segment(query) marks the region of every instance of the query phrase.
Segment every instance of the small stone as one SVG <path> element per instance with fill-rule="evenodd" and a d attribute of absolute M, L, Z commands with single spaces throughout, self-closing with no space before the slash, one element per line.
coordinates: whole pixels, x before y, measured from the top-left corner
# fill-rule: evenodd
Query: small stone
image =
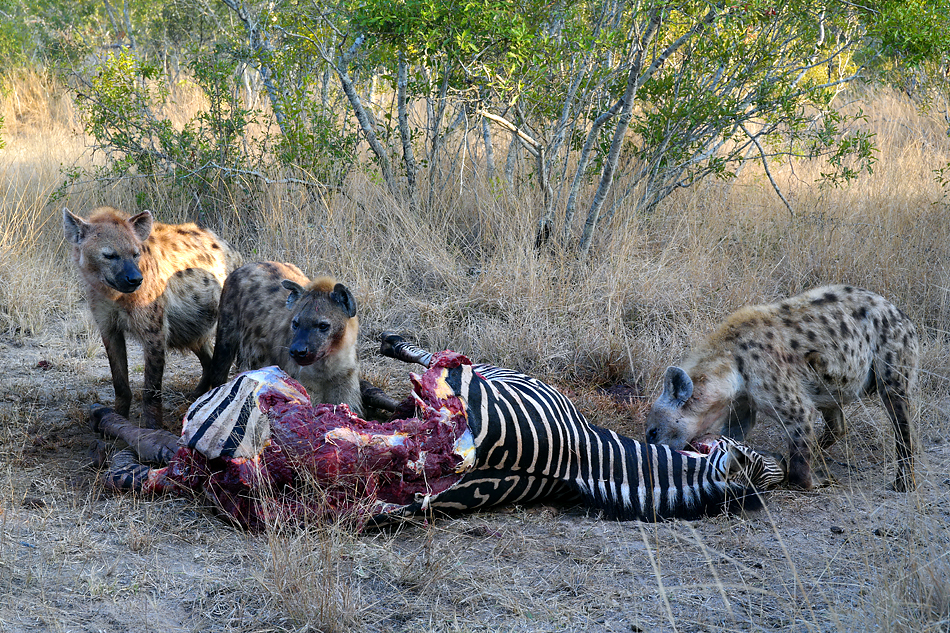
<path fill-rule="evenodd" d="M 835 525 L 834 525 L 830 527 L 830 531 L 834 534 L 842 534 L 844 533 L 844 529 L 842 527 Z"/>

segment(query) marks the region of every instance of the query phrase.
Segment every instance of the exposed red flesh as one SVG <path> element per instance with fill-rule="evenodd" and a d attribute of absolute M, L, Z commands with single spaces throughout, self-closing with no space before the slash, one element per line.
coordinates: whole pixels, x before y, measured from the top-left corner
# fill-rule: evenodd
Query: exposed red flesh
<path fill-rule="evenodd" d="M 196 450 L 180 447 L 168 468 L 153 471 L 147 487 L 153 490 L 186 489 L 210 497 L 215 504 L 242 526 L 259 527 L 272 518 L 310 515 L 323 518 L 351 511 L 374 513 L 374 508 L 401 507 L 448 489 L 463 477 L 462 458 L 455 450 L 457 441 L 468 429 L 464 403 L 441 383 L 442 369 L 472 363 L 459 353 L 447 352 L 436 355 L 431 369 L 421 376 L 411 375 L 413 396 L 399 408 L 409 416 L 386 423 L 361 420 L 344 405 L 315 405 L 288 399 L 278 388 L 262 387 L 255 402 L 270 420 L 271 439 L 254 458 L 208 458 Z"/>

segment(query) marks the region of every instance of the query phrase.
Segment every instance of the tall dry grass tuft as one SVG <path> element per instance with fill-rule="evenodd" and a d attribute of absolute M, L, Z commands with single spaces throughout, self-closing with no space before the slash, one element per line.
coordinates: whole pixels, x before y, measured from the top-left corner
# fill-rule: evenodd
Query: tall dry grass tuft
<path fill-rule="evenodd" d="M 892 564 L 875 568 L 875 591 L 870 593 L 869 607 L 884 630 L 899 632 L 931 632 L 946 631 L 950 625 L 950 534 L 944 517 L 915 515 L 909 520 L 902 520 L 892 528 L 893 545 Z"/>
<path fill-rule="evenodd" d="M 267 548 L 262 554 L 260 583 L 272 598 L 280 604 L 289 617 L 300 625 L 331 633 L 340 633 L 360 628 L 365 609 L 361 599 L 350 552 L 358 548 L 356 531 L 372 504 L 368 499 L 355 499 L 347 510 L 340 513 L 325 512 L 329 504 L 319 501 L 327 498 L 328 493 L 310 473 L 300 471 L 296 491 L 303 498 L 313 500 L 309 505 L 285 500 L 280 490 L 268 489 L 260 490 L 260 504 L 273 512 L 267 518 L 263 533 Z"/>
<path fill-rule="evenodd" d="M 260 582 L 273 599 L 279 602 L 283 611 L 300 625 L 309 625 L 316 630 L 334 633 L 356 630 L 360 625 L 362 608 L 357 586 L 353 579 L 347 552 L 354 542 L 353 533 L 338 526 L 321 526 L 301 527 L 292 523 L 269 530 L 266 539 L 268 548 L 266 561 L 262 565 L 264 571 Z"/>

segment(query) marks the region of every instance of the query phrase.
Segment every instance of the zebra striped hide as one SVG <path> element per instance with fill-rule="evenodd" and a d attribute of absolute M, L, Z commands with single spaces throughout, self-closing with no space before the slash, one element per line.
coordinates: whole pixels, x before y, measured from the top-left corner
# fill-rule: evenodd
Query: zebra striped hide
<path fill-rule="evenodd" d="M 674 451 L 663 445 L 647 445 L 589 423 L 568 398 L 547 384 L 518 372 L 484 364 L 473 365 L 462 355 L 444 351 L 430 356 L 424 352 L 414 360 L 430 366 L 424 376 L 411 375 L 416 395 L 435 393 L 441 398 L 458 398 L 462 402 L 475 448 L 474 467 L 449 489 L 403 508 L 403 514 L 429 509 L 460 511 L 502 504 L 527 503 L 544 499 L 580 503 L 610 519 L 654 521 L 673 518 L 693 519 L 731 509 L 756 509 L 762 505 L 759 493 L 784 481 L 786 471 L 784 463 L 772 456 L 761 454 L 730 438 L 722 437 L 699 448 L 705 452 Z M 410 413 L 402 406 L 394 416 Z"/>

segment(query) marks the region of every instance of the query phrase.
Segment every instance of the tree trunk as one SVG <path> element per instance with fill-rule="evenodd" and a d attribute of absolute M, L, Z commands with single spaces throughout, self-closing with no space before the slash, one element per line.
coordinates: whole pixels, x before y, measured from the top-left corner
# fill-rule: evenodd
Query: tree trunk
<path fill-rule="evenodd" d="M 624 95 L 620 100 L 621 106 L 617 127 L 614 133 L 599 185 L 590 209 L 578 247 L 579 258 L 584 258 L 588 255 L 594 232 L 598 223 L 603 205 L 610 190 L 625 135 L 632 117 L 632 108 L 638 87 L 648 81 L 670 56 L 678 50 L 688 41 L 703 31 L 719 14 L 715 7 L 709 10 L 703 19 L 672 43 L 656 57 L 646 70 L 642 72 L 644 55 L 662 19 L 661 9 L 654 9 L 650 14 L 650 20 L 640 40 L 637 44 L 638 49 L 629 74 Z"/>
<path fill-rule="evenodd" d="M 286 133 L 286 116 L 280 98 L 280 93 L 274 83 L 274 73 L 270 66 L 263 61 L 267 56 L 260 53 L 271 51 L 271 46 L 266 37 L 262 35 L 257 23 L 252 20 L 244 5 L 236 0 L 223 0 L 224 4 L 234 11 L 244 25 L 248 35 L 249 44 L 258 62 L 262 82 L 267 92 L 275 119 L 282 133 Z"/>
<path fill-rule="evenodd" d="M 406 94 L 408 81 L 408 65 L 403 55 L 400 54 L 398 65 L 397 92 L 397 110 L 399 130 L 402 141 L 404 165 L 406 170 L 408 190 L 408 198 L 412 207 L 417 208 L 416 176 L 418 169 L 414 156 L 410 129 L 408 119 Z"/>
<path fill-rule="evenodd" d="M 594 232 L 605 200 L 610 190 L 623 142 L 632 114 L 632 107 L 640 79 L 645 51 L 660 24 L 660 12 L 654 9 L 646 29 L 638 45 L 638 50 L 628 76 L 624 94 L 620 101 L 610 109 L 614 110 L 619 105 L 620 112 L 617 125 L 614 131 L 608 155 L 602 173 L 600 182 L 590 209 L 578 247 L 579 258 L 584 259 L 588 255 Z"/>

